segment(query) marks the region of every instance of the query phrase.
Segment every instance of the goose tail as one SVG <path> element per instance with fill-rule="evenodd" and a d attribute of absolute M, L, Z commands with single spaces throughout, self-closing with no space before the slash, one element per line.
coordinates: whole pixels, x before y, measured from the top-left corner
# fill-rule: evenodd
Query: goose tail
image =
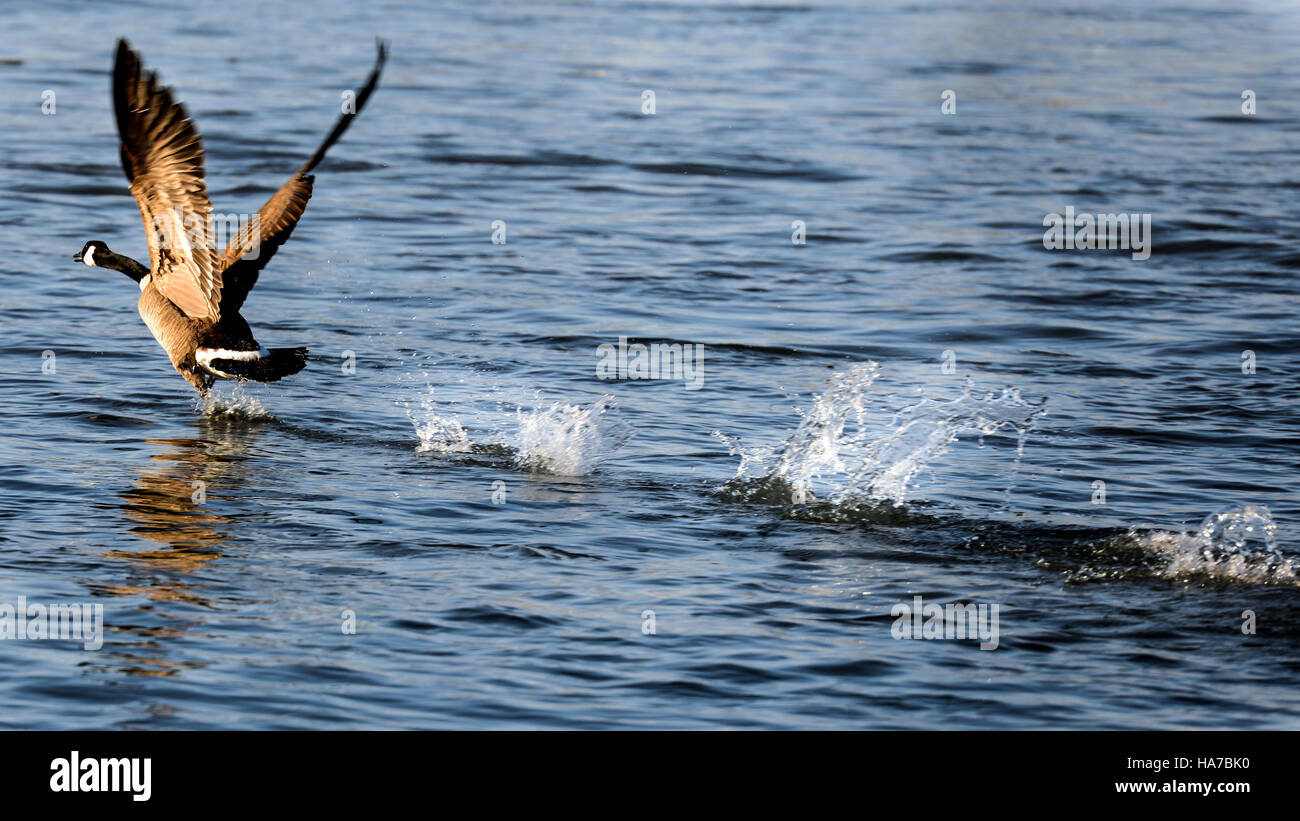
<path fill-rule="evenodd" d="M 210 365 L 213 369 L 240 379 L 245 379 L 265 383 L 274 382 L 299 372 L 306 366 L 309 351 L 306 347 L 270 349 L 265 355 L 255 359 L 214 359 Z"/>

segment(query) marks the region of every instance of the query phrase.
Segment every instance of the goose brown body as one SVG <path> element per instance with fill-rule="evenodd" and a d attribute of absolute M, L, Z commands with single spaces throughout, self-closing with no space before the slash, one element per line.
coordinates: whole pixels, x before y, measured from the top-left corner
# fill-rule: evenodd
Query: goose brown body
<path fill-rule="evenodd" d="M 239 352 L 260 352 L 260 347 L 254 338 L 251 329 L 239 313 L 228 314 L 217 320 L 190 318 L 150 282 L 141 292 L 138 303 L 139 315 L 167 353 L 175 369 L 192 385 L 202 393 L 207 393 L 216 378 L 226 378 L 199 363 L 197 353 L 204 350 Z M 258 381 L 275 381 L 292 373 L 282 373 L 274 378 Z M 301 364 L 305 365 L 305 349 L 301 349 L 303 354 Z"/>

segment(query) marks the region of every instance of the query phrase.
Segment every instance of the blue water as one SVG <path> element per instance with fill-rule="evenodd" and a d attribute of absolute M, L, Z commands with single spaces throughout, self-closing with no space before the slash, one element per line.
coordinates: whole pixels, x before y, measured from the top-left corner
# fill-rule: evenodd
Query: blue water
<path fill-rule="evenodd" d="M 1295 220 L 1300 179 L 1300 10 L 1283 3 L 1095 3 L 1080 11 L 1036 4 L 608 2 L 521 4 L 340 3 L 263 15 L 252 1 L 176 11 L 172 4 L 49 2 L 7 12 L 0 78 L 0 601 L 93 602 L 104 606 L 103 648 L 72 641 L 0 640 L 0 726 L 12 728 L 1295 728 L 1300 725 L 1300 494 L 1300 292 Z M 116 36 L 126 36 L 188 106 L 206 142 L 209 192 L 219 213 L 250 213 L 308 156 L 373 62 L 376 35 L 392 43 L 382 87 L 321 168 L 306 217 L 261 277 L 243 312 L 265 346 L 310 346 L 314 359 L 305 372 L 273 386 L 226 387 L 205 407 L 174 371 L 137 316 L 132 282 L 70 258 L 90 238 L 147 262 L 143 228 L 121 171 L 108 81 Z M 1065 210 L 1152 214 L 1152 256 L 1043 248 L 1043 217 Z M 895 640 L 892 609 L 915 598 L 1000 606 L 998 649 L 963 640 Z M 599 347 L 623 338 L 704 346 L 702 379 L 598 380 Z M 1256 92 L 1256 115 L 1241 113 L 1244 89 Z M 793 221 L 806 223 L 806 245 L 791 243 Z M 956 92 L 956 114 L 941 113 L 943 91 Z"/>

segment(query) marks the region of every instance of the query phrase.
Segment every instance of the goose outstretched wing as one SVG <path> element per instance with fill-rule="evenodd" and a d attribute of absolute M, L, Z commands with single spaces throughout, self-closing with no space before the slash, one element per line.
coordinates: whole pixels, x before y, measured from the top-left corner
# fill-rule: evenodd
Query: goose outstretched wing
<path fill-rule="evenodd" d="M 200 137 L 184 107 L 173 100 L 170 89 L 160 86 L 155 73 L 144 71 L 141 61 L 125 40 L 118 41 L 113 81 L 113 93 L 121 147 L 121 162 L 143 218 L 149 244 L 152 282 L 159 291 L 191 318 L 219 318 L 222 277 L 216 266 L 210 203 L 204 178 L 204 156 Z"/>

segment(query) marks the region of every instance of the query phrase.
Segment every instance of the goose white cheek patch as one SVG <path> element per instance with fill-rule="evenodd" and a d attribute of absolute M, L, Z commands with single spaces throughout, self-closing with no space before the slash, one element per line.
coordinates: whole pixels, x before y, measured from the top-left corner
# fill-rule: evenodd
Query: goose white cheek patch
<path fill-rule="evenodd" d="M 95 265 L 94 260 L 93 262 L 94 246 L 86 247 L 86 249 L 81 260 L 88 266 L 94 267 Z"/>

